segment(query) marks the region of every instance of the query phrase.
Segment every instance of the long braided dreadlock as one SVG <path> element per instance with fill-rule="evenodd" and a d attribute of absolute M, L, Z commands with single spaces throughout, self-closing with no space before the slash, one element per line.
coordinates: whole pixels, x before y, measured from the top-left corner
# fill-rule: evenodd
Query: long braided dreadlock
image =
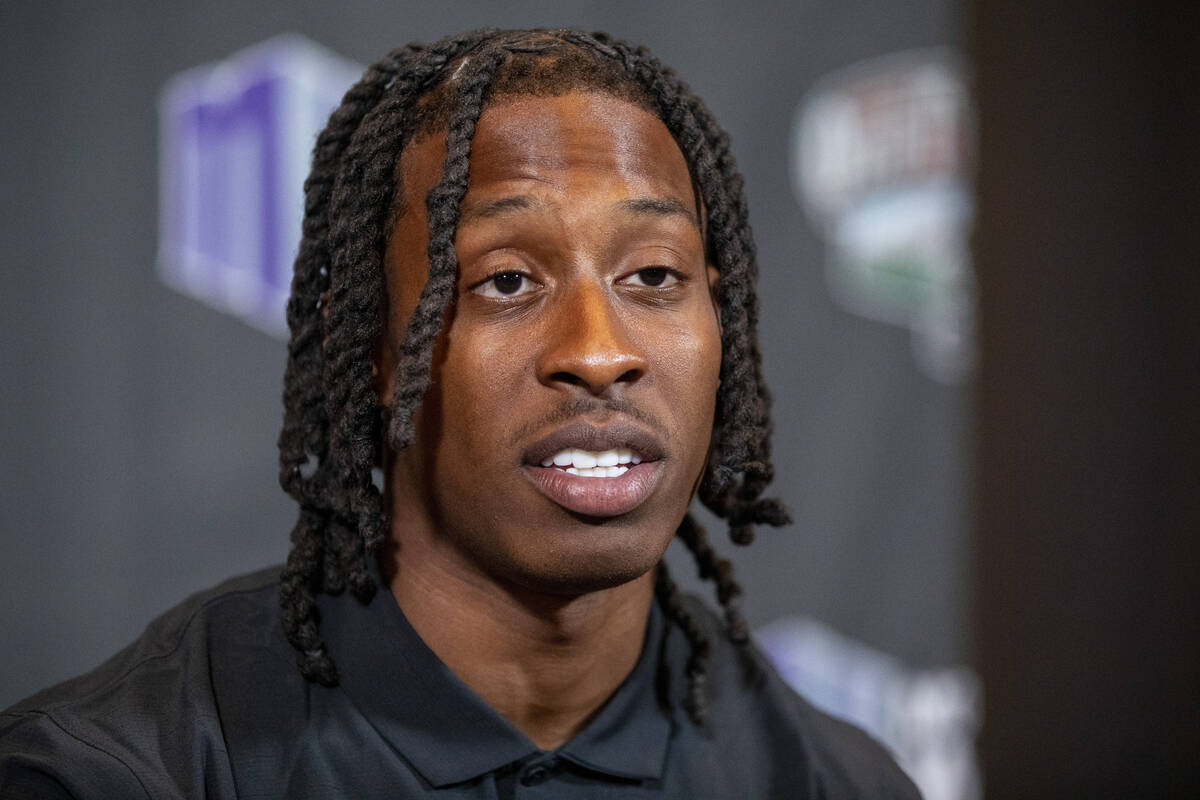
<path fill-rule="evenodd" d="M 791 520 L 779 501 L 759 497 L 771 479 L 769 396 L 763 381 L 757 338 L 756 263 L 742 183 L 725 136 L 701 101 L 647 51 L 597 32 L 480 30 L 427 45 L 413 44 L 394 50 L 370 68 L 348 92 L 315 144 L 312 170 L 306 182 L 303 231 L 287 313 L 291 334 L 284 386 L 285 419 L 279 441 L 282 486 L 301 509 L 280 586 L 283 624 L 305 677 L 329 686 L 338 683 L 337 670 L 320 637 L 315 595 L 349 590 L 366 602 L 377 588 L 369 564 L 384 539 L 386 524 L 381 494 L 371 478 L 385 437 L 394 451 L 414 441 L 413 417 L 429 385 L 433 349 L 455 290 L 457 263 L 453 245 L 462 201 L 467 190 L 470 147 L 477 121 L 490 98 L 514 94 L 557 95 L 574 89 L 603 92 L 645 107 L 664 122 L 683 152 L 707 216 L 706 247 L 719 275 L 717 294 L 721 318 L 722 360 L 711 450 L 698 493 L 703 504 L 728 523 L 733 542 L 750 544 L 755 524 L 784 525 Z M 427 194 L 429 276 L 407 329 L 394 374 L 392 407 L 379 411 L 372 373 L 372 352 L 384 328 L 381 299 L 386 291 L 381 257 L 398 209 L 397 166 L 401 152 L 414 137 L 446 130 L 446 153 L 441 181 Z M 655 591 L 666 612 L 690 640 L 686 708 L 695 723 L 705 725 L 707 664 L 711 644 L 682 602 L 664 564 L 660 564 Z M 676 533 L 694 555 L 702 578 L 714 580 L 731 641 L 745 645 L 749 634 L 740 610 L 741 591 L 728 560 L 718 557 L 701 526 L 688 513 Z"/>

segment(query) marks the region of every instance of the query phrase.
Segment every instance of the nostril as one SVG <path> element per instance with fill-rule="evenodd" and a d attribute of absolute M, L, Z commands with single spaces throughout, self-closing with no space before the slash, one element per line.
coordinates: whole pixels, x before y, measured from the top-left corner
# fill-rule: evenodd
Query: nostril
<path fill-rule="evenodd" d="M 565 383 L 573 385 L 585 385 L 585 381 L 580 377 L 570 372 L 562 371 L 551 374 L 551 380 Z"/>
<path fill-rule="evenodd" d="M 619 376 L 616 382 L 620 383 L 622 382 L 631 383 L 637 380 L 641 375 L 641 369 L 634 368 L 626 371 Z"/>

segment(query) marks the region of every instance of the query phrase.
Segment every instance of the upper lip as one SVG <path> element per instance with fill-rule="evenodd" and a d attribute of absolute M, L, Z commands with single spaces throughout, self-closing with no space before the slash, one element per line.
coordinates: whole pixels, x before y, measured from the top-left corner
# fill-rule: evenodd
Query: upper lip
<path fill-rule="evenodd" d="M 644 462 L 658 460 L 664 457 L 664 447 L 654 434 L 632 423 L 622 422 L 599 425 L 580 420 L 560 427 L 531 445 L 525 452 L 523 458 L 526 463 L 538 465 L 565 449 L 572 448 L 593 452 L 598 452 L 619 448 L 627 448 Z"/>

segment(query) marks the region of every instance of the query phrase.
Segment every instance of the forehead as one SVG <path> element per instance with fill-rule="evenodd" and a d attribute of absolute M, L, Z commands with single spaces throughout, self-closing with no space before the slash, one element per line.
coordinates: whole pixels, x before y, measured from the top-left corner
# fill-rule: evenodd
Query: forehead
<path fill-rule="evenodd" d="M 628 101 L 599 92 L 575 91 L 555 96 L 518 95 L 502 97 L 491 103 L 480 116 L 471 146 L 469 188 L 466 205 L 488 194 L 521 188 L 569 193 L 576 188 L 591 194 L 612 190 L 675 200 L 697 213 L 688 164 L 664 123 L 648 111 Z M 423 201 L 425 193 L 440 180 L 445 151 L 442 133 L 413 142 L 402 154 L 400 172 L 405 209 Z"/>

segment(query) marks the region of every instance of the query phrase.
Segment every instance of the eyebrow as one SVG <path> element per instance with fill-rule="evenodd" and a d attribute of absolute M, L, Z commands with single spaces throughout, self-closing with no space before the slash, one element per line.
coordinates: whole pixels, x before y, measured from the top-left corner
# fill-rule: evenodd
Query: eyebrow
<path fill-rule="evenodd" d="M 461 210 L 460 224 L 470 221 L 501 217 L 513 212 L 532 209 L 543 204 L 531 195 L 514 195 L 484 202 L 471 204 Z M 682 216 L 699 230 L 700 226 L 697 216 L 680 201 L 674 198 L 657 199 L 653 198 L 629 198 L 616 204 L 616 209 L 637 215 L 648 216 Z"/>
<path fill-rule="evenodd" d="M 623 209 L 638 215 L 671 216 L 681 216 L 685 218 L 695 227 L 699 229 L 700 225 L 696 214 L 689 210 L 680 200 L 673 198 L 660 199 L 644 198 L 626 199 L 617 205 Z"/>
<path fill-rule="evenodd" d="M 513 211 L 532 209 L 539 203 L 530 195 L 517 195 L 479 203 L 473 203 L 463 208 L 461 213 L 460 224 L 471 220 L 497 218 Z"/>

